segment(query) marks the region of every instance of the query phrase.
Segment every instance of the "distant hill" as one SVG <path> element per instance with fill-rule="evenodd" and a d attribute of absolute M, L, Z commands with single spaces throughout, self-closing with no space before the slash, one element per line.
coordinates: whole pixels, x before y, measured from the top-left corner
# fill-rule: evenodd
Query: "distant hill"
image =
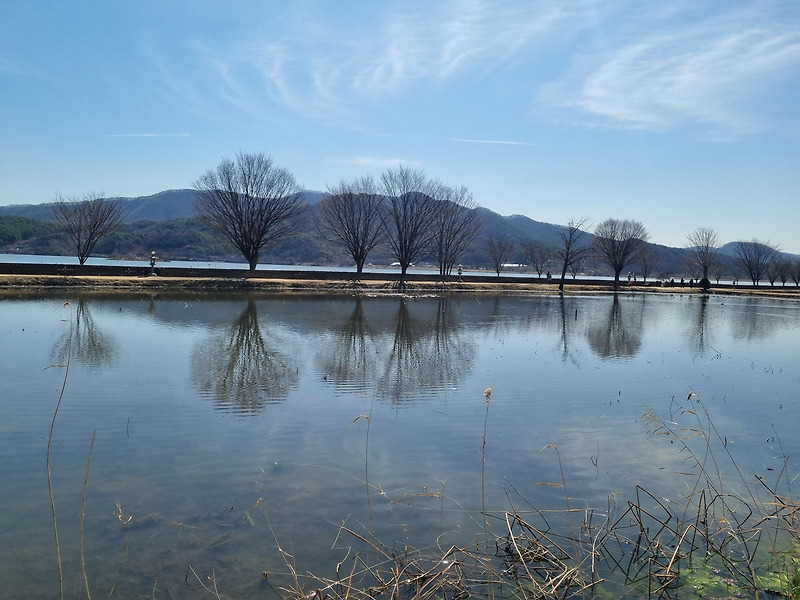
<path fill-rule="evenodd" d="M 194 190 L 189 189 L 166 190 L 149 196 L 133 197 L 118 197 L 113 199 L 119 200 L 125 208 L 124 223 L 130 223 L 141 221 L 162 221 L 174 219 L 188 219 L 194 217 Z M 49 205 L 45 204 L 0 206 L 0 216 L 18 216 L 45 221 L 54 221 Z M 306 203 L 311 204 L 316 204 L 322 196 L 322 192 L 308 190 L 303 192 Z"/>

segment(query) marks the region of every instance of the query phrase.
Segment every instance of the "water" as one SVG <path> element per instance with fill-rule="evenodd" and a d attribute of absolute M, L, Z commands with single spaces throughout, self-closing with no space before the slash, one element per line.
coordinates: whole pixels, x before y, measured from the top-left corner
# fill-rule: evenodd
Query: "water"
<path fill-rule="evenodd" d="M 78 265 L 78 258 L 70 256 L 31 255 L 19 254 L 0 254 L 0 263 L 25 264 Z M 249 268 L 246 262 L 203 261 L 164 260 L 159 258 L 159 265 L 174 268 L 238 269 L 245 270 Z M 257 271 L 306 271 L 310 273 L 319 272 L 356 272 L 355 266 L 340 266 L 332 267 L 313 265 L 258 264 Z M 99 257 L 88 257 L 86 265 L 131 266 L 149 266 L 149 257 L 141 260 L 111 259 Z M 391 265 L 365 265 L 363 271 L 367 273 L 399 273 L 399 262 Z M 540 278 L 537 273 L 522 272 L 517 268 L 508 268 L 500 276 L 510 274 L 516 277 Z M 435 265 L 429 265 L 425 268 L 409 267 L 408 274 L 428 274 L 439 271 Z M 592 275 L 591 277 L 578 275 L 576 279 L 605 279 L 613 282 L 613 277 Z M 488 271 L 464 269 L 463 273 L 467 275 L 486 275 Z"/>
<path fill-rule="evenodd" d="M 349 547 L 365 549 L 357 538 L 339 530 L 342 524 L 391 548 L 469 545 L 483 533 L 482 507 L 491 516 L 489 527 L 502 535 L 502 514 L 510 509 L 564 510 L 563 471 L 572 508 L 603 507 L 635 497 L 637 485 L 675 504 L 684 492 L 685 457 L 642 416 L 649 410 L 669 421 L 686 422 L 680 408 L 705 406 L 741 471 L 769 476 L 779 473 L 782 455 L 797 456 L 800 305 L 794 301 L 738 297 L 673 295 L 515 296 L 471 295 L 421 298 L 279 295 L 126 295 L 69 292 L 0 300 L 2 398 L 0 404 L 0 528 L 0 578 L 4 595 L 16 598 L 57 598 L 59 582 L 46 465 L 49 428 L 58 405 L 49 455 L 66 597 L 85 597 L 81 563 L 81 532 L 87 575 L 93 596 L 105 597 L 115 581 L 120 597 L 189 598 L 203 592 L 197 578 L 233 598 L 274 596 L 271 586 L 288 585 L 286 560 L 297 570 L 331 577 Z"/>

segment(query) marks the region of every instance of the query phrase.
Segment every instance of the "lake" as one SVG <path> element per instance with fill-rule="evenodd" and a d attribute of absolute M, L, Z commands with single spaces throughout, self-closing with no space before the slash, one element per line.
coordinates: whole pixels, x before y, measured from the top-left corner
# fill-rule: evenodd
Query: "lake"
<path fill-rule="evenodd" d="M 0 401 L 0 577 L 3 597 L 59 598 L 59 574 L 52 505 L 55 510 L 65 598 L 99 597 L 145 598 L 278 597 L 297 584 L 318 600 L 336 592 L 313 593 L 336 576 L 370 585 L 371 569 L 413 555 L 430 568 L 441 568 L 448 548 L 484 550 L 499 574 L 511 572 L 500 539 L 509 546 L 508 514 L 523 516 L 527 537 L 546 530 L 570 547 L 591 542 L 595 526 L 624 516 L 630 500 L 681 516 L 696 503 L 698 474 L 740 501 L 770 499 L 767 489 L 788 498 L 797 469 L 800 372 L 800 302 L 767 298 L 655 294 L 541 295 L 460 295 L 422 297 L 279 294 L 122 294 L 67 291 L 0 299 L 2 397 Z M 614 596 L 640 597 L 642 588 L 619 583 L 620 561 L 597 552 L 598 575 Z"/>

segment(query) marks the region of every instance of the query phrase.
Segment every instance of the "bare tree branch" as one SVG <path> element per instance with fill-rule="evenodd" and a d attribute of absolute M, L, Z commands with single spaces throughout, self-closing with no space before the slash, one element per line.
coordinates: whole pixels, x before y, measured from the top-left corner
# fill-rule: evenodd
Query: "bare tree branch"
<path fill-rule="evenodd" d="M 749 276 L 754 286 L 758 286 L 759 282 L 767 275 L 771 263 L 776 259 L 778 252 L 769 242 L 763 242 L 755 239 L 751 241 L 736 241 L 734 250 L 739 264 Z"/>
<path fill-rule="evenodd" d="M 489 237 L 487 241 L 488 251 L 491 263 L 498 276 L 500 276 L 504 266 L 508 261 L 514 249 L 514 243 L 506 237 L 497 238 L 493 237 Z"/>
<path fill-rule="evenodd" d="M 56 199 L 50 206 L 53 216 L 69 237 L 78 258 L 80 265 L 84 265 L 86 261 L 91 255 L 98 241 L 113 234 L 118 230 L 124 215 L 123 206 L 117 201 L 109 200 L 103 194 L 90 193 L 80 196 L 65 197 L 58 195 Z"/>
<path fill-rule="evenodd" d="M 195 207 L 199 220 L 225 237 L 239 250 L 247 261 L 251 271 L 257 267 L 260 249 L 266 245 L 290 233 L 292 227 L 291 218 L 300 213 L 302 198 L 302 189 L 288 171 L 275 166 L 271 158 L 263 154 L 238 153 L 235 160 L 223 159 L 216 170 L 209 170 L 193 183 L 196 194 Z"/>
<path fill-rule="evenodd" d="M 720 241 L 718 235 L 712 228 L 704 227 L 699 227 L 694 231 L 687 235 L 688 244 L 686 248 L 688 255 L 686 262 L 691 274 L 698 276 L 698 279 L 704 278 L 708 278 L 709 274 L 717 265 L 719 261 L 719 251 Z"/>
<path fill-rule="evenodd" d="M 432 188 L 435 207 L 432 226 L 432 251 L 438 263 L 440 276 L 449 276 L 458 259 L 475 239 L 480 231 L 482 223 L 470 191 L 465 186 L 455 187 L 438 182 Z"/>
<path fill-rule="evenodd" d="M 527 242 L 522 245 L 522 251 L 525 258 L 540 278 L 546 269 L 549 263 L 555 256 L 555 252 L 554 248 L 539 243 L 531 242 Z"/>
<path fill-rule="evenodd" d="M 370 177 L 364 177 L 352 182 L 343 181 L 328 190 L 328 194 L 318 203 L 317 212 L 316 227 L 321 236 L 328 241 L 344 247 L 356 264 L 357 273 L 362 273 L 368 254 L 384 240 L 385 234 L 382 224 L 382 212 L 384 205 L 384 198 L 378 191 L 374 180 Z"/>
<path fill-rule="evenodd" d="M 608 219 L 596 226 L 593 244 L 597 253 L 612 269 L 614 273 L 614 285 L 615 289 L 619 287 L 619 276 L 623 269 L 637 258 L 646 247 L 646 241 L 650 237 L 643 224 L 637 221 L 629 220 Z"/>
<path fill-rule="evenodd" d="M 429 249 L 433 236 L 432 224 L 436 213 L 436 204 L 432 197 L 433 190 L 431 184 L 421 170 L 411 169 L 402 165 L 397 168 L 388 170 L 381 175 L 382 190 L 387 202 L 386 210 L 383 214 L 383 224 L 388 245 L 391 251 L 401 268 L 401 275 L 399 286 L 403 288 L 408 267 Z"/>
<path fill-rule="evenodd" d="M 567 270 L 573 267 L 577 269 L 586 258 L 589 252 L 589 248 L 580 245 L 580 240 L 586 232 L 582 229 L 587 225 L 588 219 L 584 217 L 577 221 L 571 219 L 566 228 L 558 228 L 557 231 L 562 243 L 560 248 L 556 249 L 556 254 L 562 263 L 562 269 L 559 284 L 559 290 L 563 290 L 565 277 Z M 574 279 L 577 273 L 573 273 Z"/>

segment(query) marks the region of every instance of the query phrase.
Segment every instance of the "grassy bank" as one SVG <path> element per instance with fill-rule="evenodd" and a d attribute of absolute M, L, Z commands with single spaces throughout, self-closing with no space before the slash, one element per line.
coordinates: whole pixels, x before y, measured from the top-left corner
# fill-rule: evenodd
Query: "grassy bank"
<path fill-rule="evenodd" d="M 0 293 L 10 291 L 56 289 L 93 289 L 131 291 L 156 290 L 221 291 L 225 290 L 248 291 L 305 291 L 359 293 L 398 293 L 398 277 L 391 273 L 384 278 L 374 278 L 360 280 L 331 278 L 314 278 L 312 271 L 307 278 L 281 277 L 279 273 L 269 277 L 270 272 L 259 272 L 257 277 L 197 277 L 56 275 L 0 274 Z M 429 280 L 418 280 L 411 277 L 406 282 L 403 292 L 410 295 L 449 292 L 528 293 L 558 294 L 558 285 L 534 279 L 519 281 L 524 278 L 500 277 L 495 281 L 479 278 L 464 277 L 463 281 L 449 281 L 445 283 Z M 800 299 L 800 288 L 793 286 L 729 286 L 712 286 L 711 294 L 761 295 L 794 298 Z M 644 292 L 678 294 L 703 294 L 698 287 L 662 287 L 653 282 L 634 284 L 622 283 L 618 292 Z M 614 291 L 612 283 L 606 280 L 567 280 L 563 291 L 568 294 L 595 293 L 608 293 Z"/>

